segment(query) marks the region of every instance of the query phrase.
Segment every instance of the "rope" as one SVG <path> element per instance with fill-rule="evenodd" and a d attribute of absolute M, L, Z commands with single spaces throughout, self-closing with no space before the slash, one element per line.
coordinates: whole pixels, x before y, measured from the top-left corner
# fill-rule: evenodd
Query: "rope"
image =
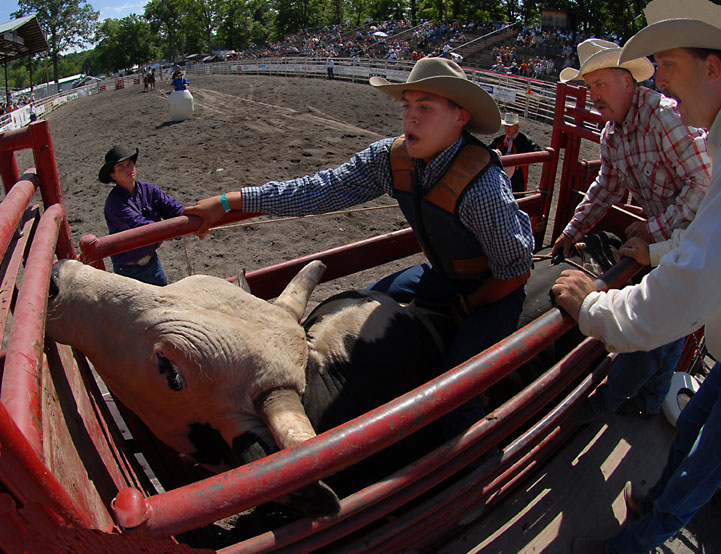
<path fill-rule="evenodd" d="M 358 208 L 354 209 L 336 211 L 319 214 L 314 214 L 303 216 L 299 216 L 287 217 L 265 220 L 232 224 L 225 225 L 221 227 L 214 228 L 213 231 L 224 230 L 235 228 L 275 223 L 305 219 L 330 216 L 369 211 L 379 210 L 399 207 L 395 204 L 375 207 Z"/>
<path fill-rule="evenodd" d="M 187 236 L 184 236 L 183 239 L 185 257 L 186 263 L 186 267 L 187 275 L 189 276 L 193 275 L 193 271 L 188 252 L 187 244 L 188 244 L 187 240 Z"/>
<path fill-rule="evenodd" d="M 258 221 L 230 224 L 211 229 L 211 232 L 221 230 L 268 224 L 299 220 L 313 218 L 364 212 L 369 211 L 382 210 L 390 208 L 398 208 L 398 204 L 392 204 L 383 206 L 359 208 L 344 210 L 334 211 L 321 214 L 314 214 L 303 216 L 297 216 L 278 218 Z M 513 192 L 514 197 L 521 197 L 536 193 L 536 191 Z"/>
<path fill-rule="evenodd" d="M 582 265 L 575 262 L 564 257 L 563 261 L 573 267 L 587 274 L 594 279 L 598 279 L 600 276 Z M 552 257 L 551 254 L 537 254 L 533 256 L 533 260 L 536 261 L 544 260 L 548 259 L 549 261 Z"/>

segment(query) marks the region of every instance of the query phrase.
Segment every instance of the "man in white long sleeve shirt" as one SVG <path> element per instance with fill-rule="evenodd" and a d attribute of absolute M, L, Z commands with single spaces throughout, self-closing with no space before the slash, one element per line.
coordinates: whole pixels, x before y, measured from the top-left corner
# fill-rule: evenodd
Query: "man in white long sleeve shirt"
<path fill-rule="evenodd" d="M 620 352 L 654 348 L 692 332 L 704 325 L 709 352 L 717 359 L 721 353 L 721 288 L 718 283 L 721 270 L 721 164 L 714 164 L 710 186 L 695 218 L 687 228 L 678 247 L 667 253 L 639 285 L 604 293 L 595 291 L 591 280 L 574 272 L 564 272 L 552 289 L 558 304 L 579 321 L 580 329 L 586 334 L 603 340 L 609 350 Z M 679 433 L 671 448 L 668 461 L 659 480 L 644 498 L 635 497 L 629 488 L 625 491 L 628 509 L 640 518 L 625 526 L 620 534 L 607 541 L 577 539 L 573 545 L 574 552 L 632 553 L 652 550 L 680 530 L 714 494 L 721 484 L 721 371 L 718 362 L 680 416 L 677 425 Z M 679 109 L 686 124 L 709 128 L 708 149 L 713 159 L 721 141 L 721 7 L 706 0 L 652 0 L 645 9 L 648 25 L 625 45 L 621 61 L 653 53 L 658 66 L 656 83 L 667 94 L 677 99 Z"/>

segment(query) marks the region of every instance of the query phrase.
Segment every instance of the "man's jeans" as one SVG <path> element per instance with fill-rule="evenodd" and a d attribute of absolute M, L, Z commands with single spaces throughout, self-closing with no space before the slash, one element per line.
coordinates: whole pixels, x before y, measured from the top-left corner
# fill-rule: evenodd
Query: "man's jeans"
<path fill-rule="evenodd" d="M 168 284 L 167 279 L 156 251 L 146 265 L 114 265 L 113 269 L 116 274 L 128 277 L 147 283 L 160 286 L 164 286 Z"/>
<path fill-rule="evenodd" d="M 678 434 L 671 447 L 667 462 L 658 481 L 650 490 L 641 507 L 643 516 L 625 527 L 622 532 L 607 543 L 605 552 L 613 554 L 645 553 L 662 544 L 690 521 L 701 507 L 711 499 L 721 485 L 721 384 L 721 366 L 717 363 L 680 415 L 677 424 Z"/>
<path fill-rule="evenodd" d="M 595 393 L 588 398 L 592 409 L 598 417 L 615 412 L 629 398 L 634 398 L 638 409 L 643 412 L 650 414 L 658 413 L 669 390 L 672 377 L 680 357 L 685 337 L 650 351 L 638 351 L 619 355 L 609 373 L 606 383 L 599 386 Z"/>
<path fill-rule="evenodd" d="M 525 297 L 524 287 L 522 286 L 499 301 L 477 308 L 462 323 L 447 351 L 439 369 L 439 374 L 453 368 L 501 340 L 516 330 Z M 467 294 L 477 287 L 477 283 L 465 285 L 455 281 L 448 280 L 427 262 L 398 272 L 382 279 L 369 288 L 386 293 L 398 301 L 407 303 L 415 298 L 435 303 L 453 302 L 459 293 Z M 441 419 L 444 436 L 451 438 L 477 421 L 485 415 L 481 396 L 479 394 Z"/>

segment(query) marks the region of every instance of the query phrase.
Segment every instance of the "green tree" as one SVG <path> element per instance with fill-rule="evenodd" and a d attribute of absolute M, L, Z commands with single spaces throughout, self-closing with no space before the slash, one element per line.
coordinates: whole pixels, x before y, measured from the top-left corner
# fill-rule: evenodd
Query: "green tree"
<path fill-rule="evenodd" d="M 227 50 L 232 49 L 240 50 L 247 47 L 247 30 L 250 13 L 245 0 L 227 0 L 222 3 L 219 15 L 218 30 L 218 36 L 219 44 L 222 48 Z"/>
<path fill-rule="evenodd" d="M 59 77 L 59 57 L 62 52 L 92 42 L 97 26 L 98 12 L 85 0 L 18 0 L 19 9 L 11 14 L 14 18 L 36 13 L 42 28 L 46 34 L 49 45 L 49 54 L 52 59 L 54 78 L 57 84 Z"/>
<path fill-rule="evenodd" d="M 254 41 L 262 43 L 268 42 L 269 34 L 268 28 L 274 18 L 271 12 L 271 5 L 265 0 L 225 0 L 221 7 L 218 19 L 217 44 L 224 49 L 243 50 L 247 48 L 249 43 Z"/>
<path fill-rule="evenodd" d="M 150 23 L 135 14 L 121 19 L 105 19 L 101 25 L 98 35 L 99 41 L 93 52 L 91 63 L 104 72 L 112 72 L 125 68 L 151 61 L 159 57 L 159 48 L 155 35 L 152 31 Z"/>
<path fill-rule="evenodd" d="M 202 37 L 203 46 L 199 46 L 198 50 L 211 53 L 213 48 L 213 41 L 218 28 L 221 15 L 222 5 L 227 1 L 217 0 L 195 0 L 191 5 L 188 15 L 195 29 L 199 32 Z"/>
<path fill-rule="evenodd" d="M 183 33 L 186 16 L 189 10 L 189 6 L 187 0 L 152 0 L 145 5 L 144 17 L 150 22 L 154 32 L 159 33 L 161 37 L 166 43 L 166 49 L 169 59 L 174 62 L 177 58 L 177 52 L 179 47 L 182 55 L 184 50 L 185 38 Z"/>
<path fill-rule="evenodd" d="M 273 6 L 276 11 L 275 24 L 275 33 L 273 39 L 276 40 L 291 34 L 298 30 L 318 27 L 324 23 L 320 16 L 323 7 L 322 0 L 275 0 Z"/>

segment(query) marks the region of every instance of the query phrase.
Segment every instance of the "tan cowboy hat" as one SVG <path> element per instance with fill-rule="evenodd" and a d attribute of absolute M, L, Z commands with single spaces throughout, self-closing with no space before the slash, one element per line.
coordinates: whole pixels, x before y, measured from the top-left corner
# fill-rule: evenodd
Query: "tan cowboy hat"
<path fill-rule="evenodd" d="M 506 112 L 503 117 L 501 121 L 501 125 L 506 126 L 513 126 L 520 125 L 520 119 L 518 114 L 513 112 Z"/>
<path fill-rule="evenodd" d="M 644 10 L 648 25 L 636 34 L 624 45 L 621 57 L 623 61 L 674 48 L 700 48 L 721 50 L 721 7 L 707 0 L 651 0 Z"/>
<path fill-rule="evenodd" d="M 500 128 L 500 112 L 495 102 L 485 89 L 467 79 L 465 72 L 453 61 L 442 58 L 433 57 L 420 59 L 414 66 L 405 83 L 399 84 L 392 84 L 382 77 L 374 76 L 369 79 L 370 84 L 394 98 L 400 101 L 404 90 L 415 90 L 435 94 L 450 99 L 470 113 L 471 119 L 465 126 L 470 130 L 485 134 L 495 133 Z"/>
<path fill-rule="evenodd" d="M 620 68 L 628 70 L 637 82 L 642 82 L 653 76 L 654 68 L 650 61 L 644 57 L 628 61 L 624 63 L 619 63 L 619 57 L 622 49 L 614 43 L 596 38 L 590 38 L 580 43 L 577 48 L 580 65 L 580 69 L 566 68 L 561 71 L 559 78 L 562 83 L 582 79 L 584 75 L 601 69 L 612 68 Z"/>

